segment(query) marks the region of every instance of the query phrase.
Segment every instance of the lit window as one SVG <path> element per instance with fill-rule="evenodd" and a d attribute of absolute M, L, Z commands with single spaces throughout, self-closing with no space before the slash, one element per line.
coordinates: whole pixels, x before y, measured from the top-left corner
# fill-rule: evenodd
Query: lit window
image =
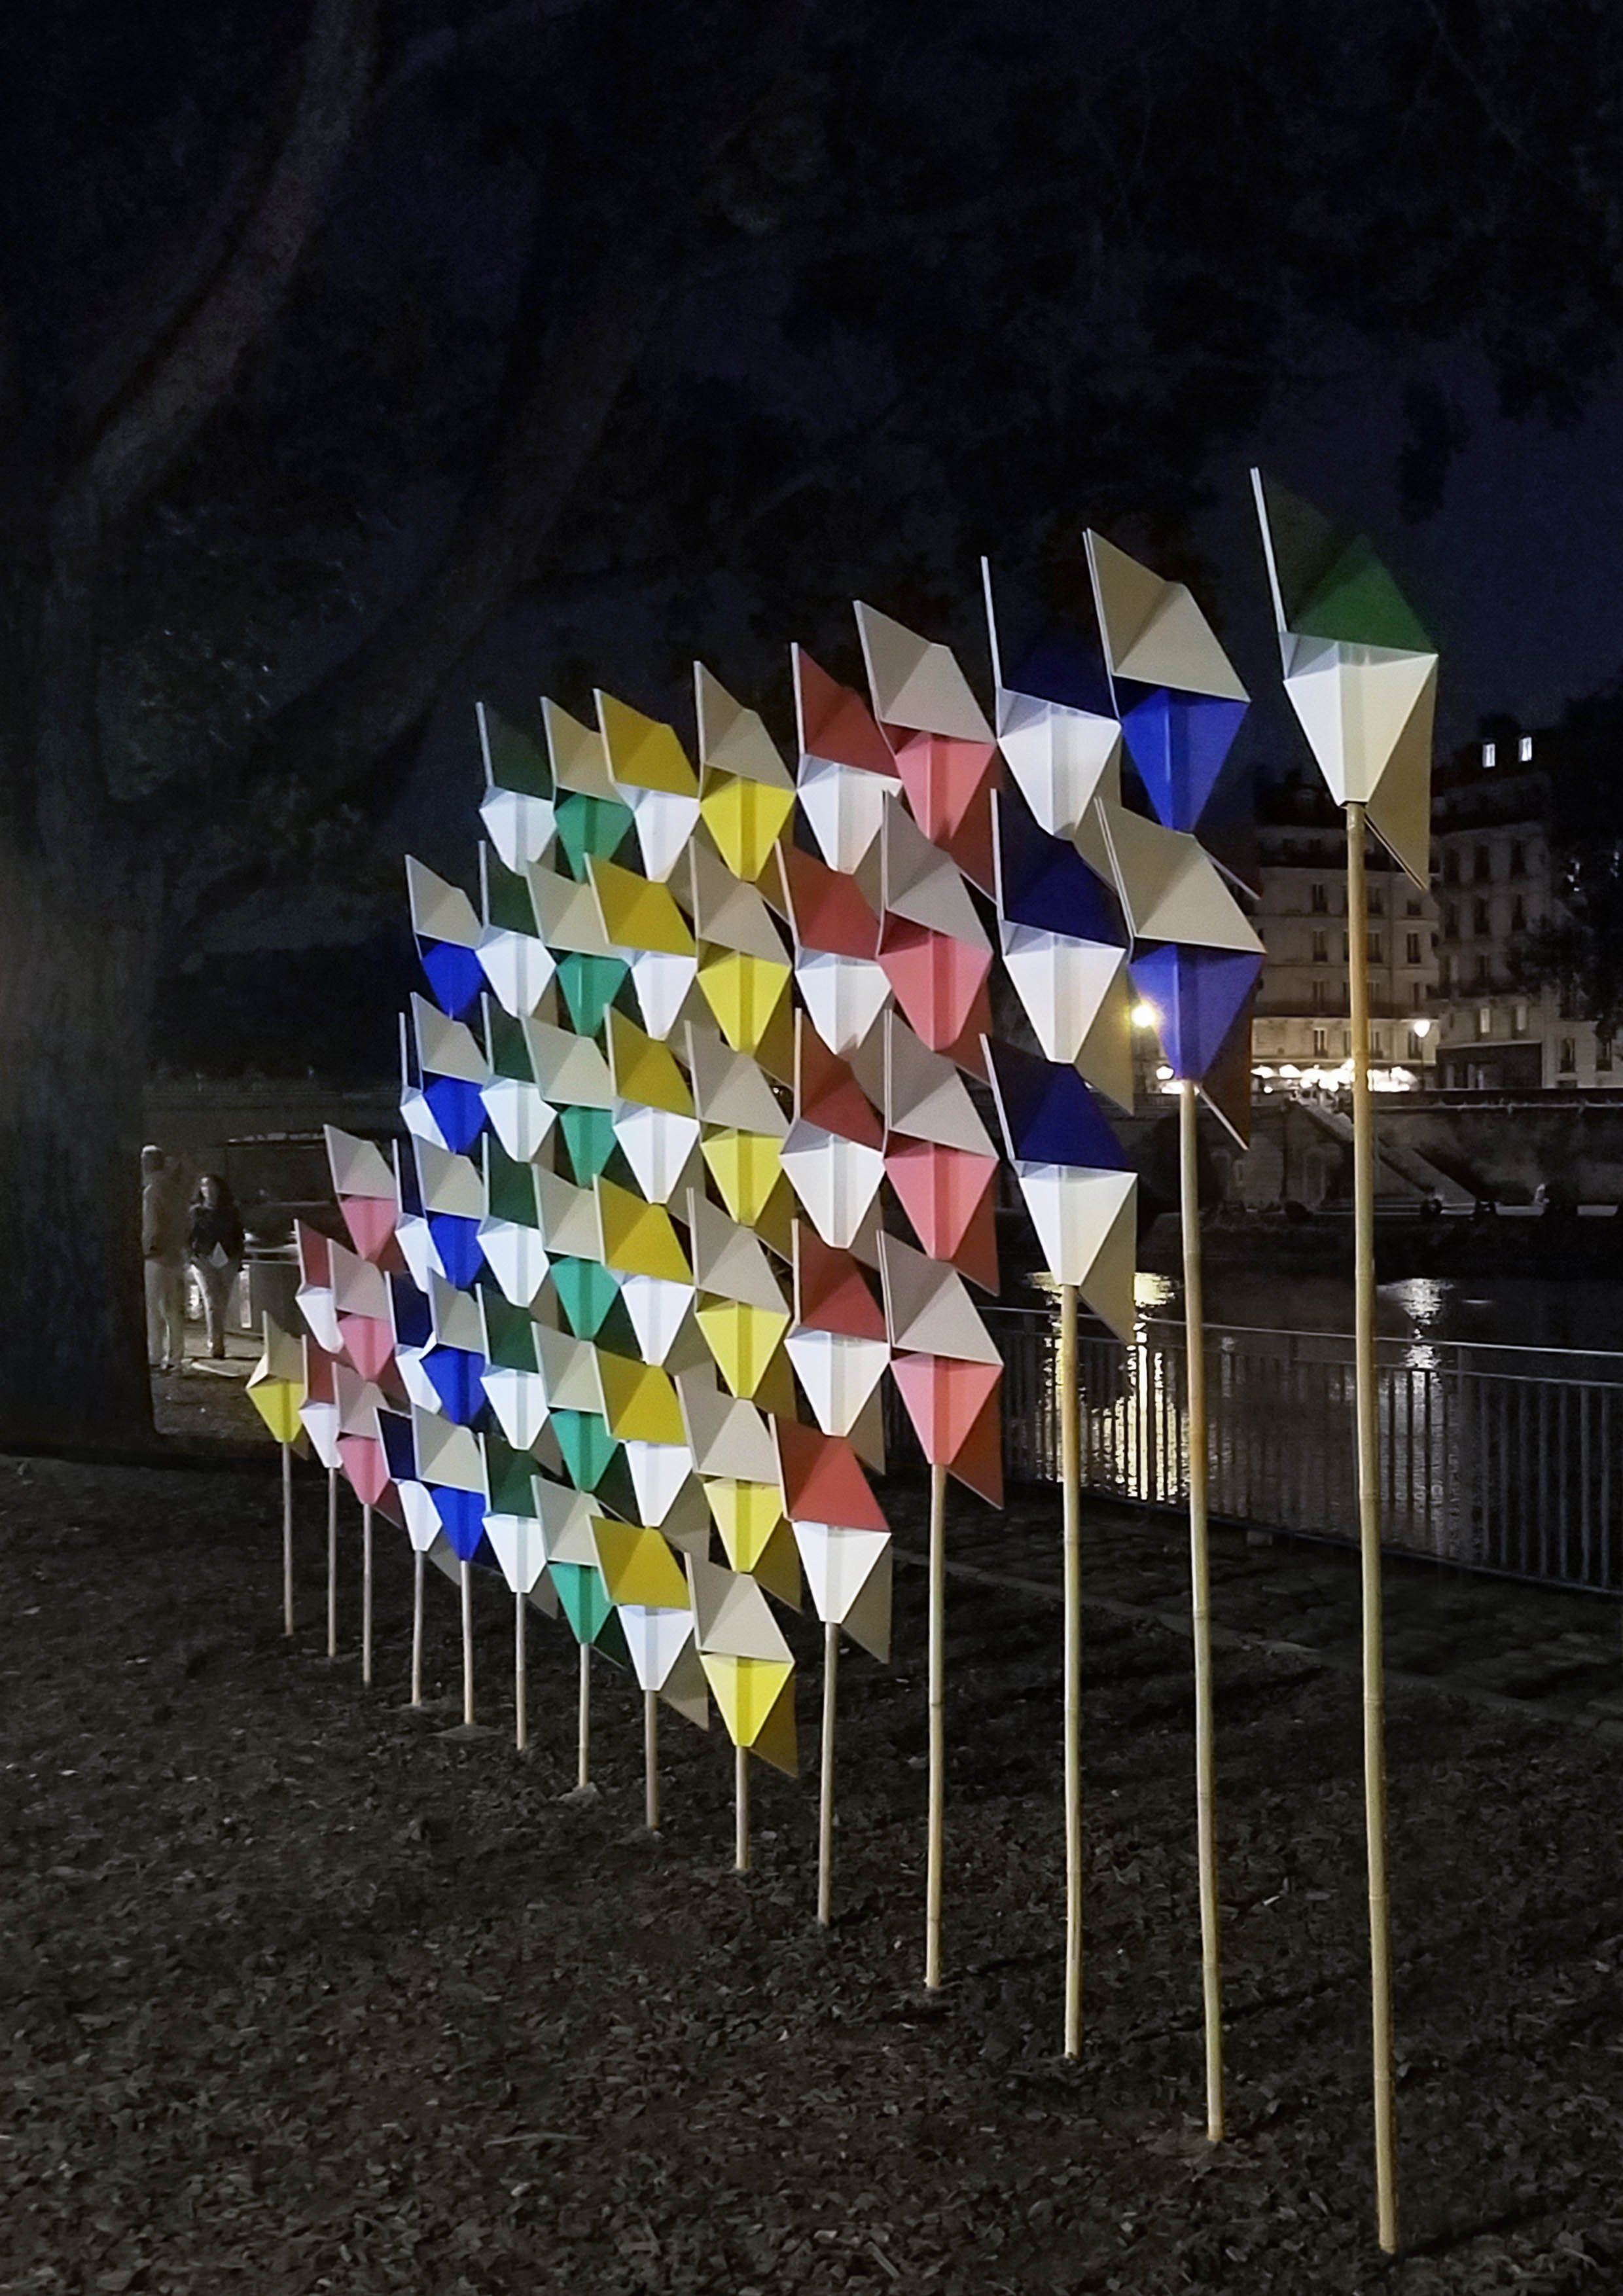
<path fill-rule="evenodd" d="M 1533 753 L 1533 736 L 1524 734 L 1520 738 L 1518 752 L 1519 762 L 1525 764 L 1532 762 Z"/>
<path fill-rule="evenodd" d="M 1484 742 L 1481 746 L 1481 765 L 1483 770 L 1490 770 L 1495 768 L 1496 762 L 1496 744 L 1492 742 Z"/>
<path fill-rule="evenodd" d="M 1492 1009 L 1490 1005 L 1484 1004 L 1478 1009 L 1476 1025 L 1479 1037 L 1488 1037 L 1492 1032 Z"/>

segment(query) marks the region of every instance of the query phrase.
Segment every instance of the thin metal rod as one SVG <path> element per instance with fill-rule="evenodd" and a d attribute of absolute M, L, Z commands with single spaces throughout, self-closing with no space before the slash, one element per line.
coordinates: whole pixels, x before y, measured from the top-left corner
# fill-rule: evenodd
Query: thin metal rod
<path fill-rule="evenodd" d="M 742 1745 L 735 1745 L 734 1781 L 735 1795 L 735 1869 L 742 1874 L 750 1869 L 750 1826 L 748 1751 Z"/>
<path fill-rule="evenodd" d="M 291 1637 L 294 1630 L 291 1447 L 284 1443 L 282 1447 L 283 1562 L 284 1635 Z"/>
<path fill-rule="evenodd" d="M 1387 1835 L 1378 1400 L 1375 1316 L 1373 1112 L 1369 1083 L 1369 1004 L 1365 806 L 1355 802 L 1347 807 L 1348 919 L 1353 1076 L 1355 1250 L 1355 1364 L 1359 1531 L 1362 1593 L 1364 1760 L 1369 1909 L 1373 2081 L 1378 2241 L 1384 2251 L 1395 2252 L 1398 2245 L 1389 1902 Z"/>
<path fill-rule="evenodd" d="M 328 1472 L 327 1535 L 327 1654 L 330 1660 L 336 1657 L 338 1649 L 338 1470 L 333 1466 Z"/>
<path fill-rule="evenodd" d="M 943 1465 L 931 1466 L 929 1565 L 928 1712 L 929 1726 L 929 1792 L 927 1833 L 925 1988 L 937 1990 L 941 1983 L 941 1935 L 945 1742 L 944 1720 L 946 1546 L 945 1529 L 947 1471 Z"/>
<path fill-rule="evenodd" d="M 1219 1902 L 1217 1863 L 1215 1743 L 1210 1631 L 1208 1516 L 1209 1445 L 1198 1175 L 1198 1114 L 1195 1084 L 1186 1078 L 1179 1083 L 1180 1198 L 1186 1349 L 1187 1481 L 1194 1679 L 1197 1841 L 1207 2101 L 1208 2139 L 1220 2142 L 1225 2133 Z"/>
<path fill-rule="evenodd" d="M 425 1555 L 420 1549 L 414 1552 L 414 1595 L 411 1675 L 411 1703 L 414 1708 L 421 1708 L 422 1702 L 423 1644 L 424 1638 L 424 1586 Z"/>
<path fill-rule="evenodd" d="M 526 1620 L 528 1600 L 523 1593 L 516 1591 L 514 1598 L 514 1710 L 515 1749 L 522 1753 L 528 1746 Z"/>
<path fill-rule="evenodd" d="M 1080 1440 L 1076 1286 L 1062 1285 L 1057 1369 L 1062 1502 L 1063 1620 L 1062 1698 L 1066 1876 L 1064 2054 L 1070 2059 L 1080 2054 L 1082 2023 L 1083 1925 L 1083 1843 L 1081 1756 L 1082 1630 L 1080 1549 Z"/>
<path fill-rule="evenodd" d="M 831 1923 L 834 1814 L 835 1736 L 840 1628 L 832 1620 L 825 1622 L 821 1741 L 817 1920 L 824 1928 Z"/>
<path fill-rule="evenodd" d="M 471 1562 L 463 1560 L 460 1569 L 463 1705 L 463 1726 L 472 1727 L 475 1719 L 471 1589 Z"/>
<path fill-rule="evenodd" d="M 373 1510 L 370 1504 L 364 1504 L 362 1516 L 363 1568 L 362 1609 L 362 1674 L 364 1685 L 371 1685 L 373 1677 Z"/>
<path fill-rule="evenodd" d="M 590 1784 L 591 1714 L 590 1644 L 583 1641 L 579 1645 L 578 1667 L 578 1788 L 583 1789 Z"/>
<path fill-rule="evenodd" d="M 643 1708 L 643 1725 L 645 1824 L 649 1833 L 658 1833 L 660 1825 L 660 1787 L 658 1761 L 659 1724 L 657 1693 L 652 1690 L 644 1691 Z"/>

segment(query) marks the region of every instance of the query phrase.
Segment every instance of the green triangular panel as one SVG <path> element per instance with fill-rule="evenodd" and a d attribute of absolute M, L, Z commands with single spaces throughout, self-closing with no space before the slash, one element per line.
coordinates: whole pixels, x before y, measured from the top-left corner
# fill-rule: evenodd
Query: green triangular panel
<path fill-rule="evenodd" d="M 565 1257 L 553 1261 L 551 1270 L 558 1300 L 570 1332 L 579 1340 L 595 1339 L 611 1309 L 619 1303 L 619 1286 L 613 1275 L 599 1262 Z"/>
<path fill-rule="evenodd" d="M 534 1372 L 538 1369 L 533 1320 L 527 1311 L 511 1304 L 492 1286 L 481 1291 L 490 1363 L 504 1369 Z M 498 1505 L 493 1496 L 492 1503 L 496 1512 L 529 1513 L 529 1507 Z M 534 1461 L 529 1461 L 528 1472 L 534 1473 Z"/>
<path fill-rule="evenodd" d="M 597 1414 L 554 1409 L 548 1417 L 571 1483 L 580 1491 L 596 1491 L 619 1448 L 609 1431 L 606 1421 Z"/>
<path fill-rule="evenodd" d="M 549 799 L 553 793 L 553 784 L 543 748 L 511 721 L 486 703 L 480 709 L 485 758 L 491 782 L 496 787 L 524 795 Z"/>
<path fill-rule="evenodd" d="M 536 1512 L 532 1488 L 537 1462 L 529 1455 L 514 1452 L 499 1436 L 491 1435 L 483 1439 L 489 1491 L 489 1513 L 534 1518 Z"/>
<path fill-rule="evenodd" d="M 519 1226 L 539 1227 L 534 1167 L 509 1157 L 493 1134 L 487 1134 L 487 1189 L 489 1217 Z"/>
<path fill-rule="evenodd" d="M 605 1013 L 628 979 L 629 967 L 623 959 L 570 952 L 560 958 L 555 977 L 574 1031 L 581 1036 L 595 1037 L 603 1027 Z"/>
<path fill-rule="evenodd" d="M 574 791 L 558 800 L 555 819 L 559 846 L 571 875 L 579 882 L 586 881 L 586 855 L 612 860 L 634 832 L 631 810 L 618 800 L 602 799 Z"/>
<path fill-rule="evenodd" d="M 601 1572 L 587 1565 L 555 1562 L 549 1565 L 549 1576 L 557 1594 L 561 1608 L 578 1643 L 594 1644 L 614 1612 Z"/>
<path fill-rule="evenodd" d="M 537 924 L 529 887 L 524 878 L 508 870 L 491 850 L 487 852 L 487 887 L 490 925 L 531 937 L 538 937 Z"/>
<path fill-rule="evenodd" d="M 1268 534 L 1286 627 L 1292 630 L 1301 629 L 1300 612 L 1332 570 L 1351 537 L 1348 530 L 1339 530 L 1313 506 L 1268 480 L 1264 485 Z"/>
<path fill-rule="evenodd" d="M 617 1296 L 602 1319 L 594 1336 L 596 1343 L 600 1349 L 635 1362 L 641 1362 L 641 1349 L 635 1329 L 622 1299 Z"/>
<path fill-rule="evenodd" d="M 1346 547 L 1321 583 L 1311 592 L 1291 625 L 1298 634 L 1397 650 L 1430 652 L 1433 644 L 1365 537 L 1357 537 Z"/>
<path fill-rule="evenodd" d="M 636 1489 L 623 1449 L 617 1447 L 613 1456 L 604 1468 L 595 1487 L 595 1496 L 604 1507 L 624 1520 L 634 1521 L 637 1520 L 639 1511 Z"/>
<path fill-rule="evenodd" d="M 611 1110 L 567 1106 L 560 1111 L 559 1125 L 576 1186 L 586 1187 L 603 1171 L 617 1146 Z"/>
<path fill-rule="evenodd" d="M 629 1651 L 618 1610 L 611 1610 L 594 1639 L 593 1647 L 601 1655 L 618 1667 L 629 1667 L 631 1662 Z"/>
<path fill-rule="evenodd" d="M 521 1025 L 494 1002 L 487 1001 L 487 1031 L 491 1065 L 497 1076 L 526 1083 L 535 1083 L 534 1070 Z"/>

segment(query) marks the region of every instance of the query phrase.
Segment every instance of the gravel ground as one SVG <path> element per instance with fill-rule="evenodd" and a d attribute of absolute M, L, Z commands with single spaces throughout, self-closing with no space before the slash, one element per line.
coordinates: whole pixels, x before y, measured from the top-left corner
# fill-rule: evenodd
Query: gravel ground
<path fill-rule="evenodd" d="M 477 1590 L 484 1740 L 463 1744 L 403 1710 L 409 1573 L 402 1541 L 381 1546 L 378 1685 L 319 1654 L 322 1485 L 299 1484 L 299 1633 L 281 1636 L 275 1477 L 262 1465 L 119 1469 L 0 1460 L 0 1546 L 7 1569 L 0 1818 L 7 1950 L 0 1959 L 0 2291 L 370 2291 L 480 2296 L 525 2290 L 738 2296 L 775 2289 L 997 2292 L 1604 2290 L 1623 2279 L 1623 1896 L 1614 1734 L 1415 1678 L 1394 1688 L 1390 1736 L 1405 2258 L 1389 2266 L 1372 2243 L 1357 1684 L 1322 1653 L 1235 1642 L 1219 1652 L 1218 1728 L 1231 2142 L 1202 2137 L 1187 1640 L 1124 1603 L 1088 1613 L 1086 2030 L 1082 2062 L 1062 2062 L 1057 1613 L 1045 1590 L 960 1577 L 951 1589 L 947 1988 L 921 1995 L 923 1727 L 922 1573 L 898 1570 L 897 1665 L 843 1665 L 837 1923 L 815 1926 L 815 1786 L 756 1768 L 757 1871 L 732 1873 L 729 1750 L 668 1719 L 663 1835 L 642 1832 L 639 1701 L 611 1668 L 598 1675 L 595 1800 L 573 1801 L 575 1652 L 563 1629 L 535 1623 L 528 1759 L 510 1745 L 510 1606 L 494 1585 Z M 1000 1521 L 954 1498 L 954 1543 L 984 1570 L 1053 1537 L 1049 1505 L 1026 1501 Z M 455 1595 L 430 1574 L 436 1694 L 454 1688 Z M 1121 1520 L 1088 1529 L 1102 1594 L 1133 1561 Z M 816 1627 L 801 1627 L 803 1753 L 814 1755 Z M 345 1628 L 354 1636 L 357 1513 L 345 1503 Z M 1277 1551 L 1302 1610 L 1301 1549 Z"/>

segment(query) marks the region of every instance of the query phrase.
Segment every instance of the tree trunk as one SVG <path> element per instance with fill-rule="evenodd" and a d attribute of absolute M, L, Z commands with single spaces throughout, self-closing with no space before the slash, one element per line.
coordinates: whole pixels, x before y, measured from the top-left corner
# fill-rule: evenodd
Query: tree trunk
<path fill-rule="evenodd" d="M 149 1019 L 155 965 L 156 922 L 139 894 L 109 885 L 91 849 L 71 881 L 38 861 L 0 860 L 0 1445 L 120 1450 L 153 1442 L 139 1228 L 139 1168 Z"/>

